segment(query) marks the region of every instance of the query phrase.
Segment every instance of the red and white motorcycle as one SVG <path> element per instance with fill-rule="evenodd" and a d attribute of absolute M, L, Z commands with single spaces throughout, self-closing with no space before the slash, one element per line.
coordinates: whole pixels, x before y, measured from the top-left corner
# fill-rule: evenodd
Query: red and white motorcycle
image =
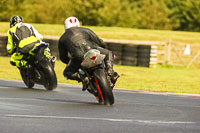
<path fill-rule="evenodd" d="M 111 81 L 111 77 L 107 74 L 107 72 L 104 61 L 105 55 L 101 54 L 100 55 L 100 51 L 95 49 L 91 49 L 84 55 L 84 59 L 81 64 L 81 68 L 79 69 L 79 73 L 82 79 L 83 78 L 88 77 L 89 81 L 88 85 L 87 90 L 95 96 L 100 104 L 110 105 L 114 104 L 114 100 L 113 89 L 114 85 Z"/>

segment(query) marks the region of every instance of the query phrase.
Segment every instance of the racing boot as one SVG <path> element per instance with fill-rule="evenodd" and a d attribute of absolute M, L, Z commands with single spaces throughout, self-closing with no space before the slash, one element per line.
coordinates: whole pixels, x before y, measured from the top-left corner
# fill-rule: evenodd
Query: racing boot
<path fill-rule="evenodd" d="M 89 79 L 86 75 L 84 71 L 82 69 L 78 69 L 78 74 L 81 81 L 83 85 L 82 90 L 83 91 L 87 90 L 89 86 Z"/>
<path fill-rule="evenodd" d="M 56 60 L 57 59 L 56 56 L 51 56 L 51 60 L 50 60 L 53 67 L 54 69 Z"/>
<path fill-rule="evenodd" d="M 114 72 L 113 68 L 113 64 L 112 63 L 108 61 L 106 64 L 107 71 L 109 76 L 111 77 L 112 87 L 113 88 L 118 78 L 120 77 L 118 73 L 116 72 Z"/>
<path fill-rule="evenodd" d="M 114 87 L 117 80 L 120 76 L 118 76 L 120 75 L 116 72 L 115 71 L 111 77 L 111 81 L 113 84 L 112 89 Z"/>
<path fill-rule="evenodd" d="M 64 76 L 66 79 L 70 79 L 75 80 L 79 82 L 82 82 L 83 88 L 82 86 L 82 91 L 85 91 L 88 87 L 89 81 L 88 77 L 84 77 L 86 76 L 80 74 L 77 72 L 73 73 L 69 72 L 65 73 L 64 71 Z"/>
<path fill-rule="evenodd" d="M 84 77 L 86 78 L 82 79 L 82 85 L 83 83 L 82 91 L 84 91 L 88 89 L 89 85 L 89 81 L 88 77 Z"/>
<path fill-rule="evenodd" d="M 44 50 L 44 54 L 47 58 L 51 59 L 51 55 L 50 50 L 48 47 Z"/>
<path fill-rule="evenodd" d="M 113 64 L 109 61 L 107 61 L 105 65 L 106 65 L 107 72 L 110 77 L 114 72 L 113 69 Z"/>
<path fill-rule="evenodd" d="M 56 57 L 57 56 L 52 56 L 50 52 L 50 49 L 47 47 L 44 52 L 44 55 L 49 59 L 51 64 L 52 64 L 53 68 L 55 67 Z"/>

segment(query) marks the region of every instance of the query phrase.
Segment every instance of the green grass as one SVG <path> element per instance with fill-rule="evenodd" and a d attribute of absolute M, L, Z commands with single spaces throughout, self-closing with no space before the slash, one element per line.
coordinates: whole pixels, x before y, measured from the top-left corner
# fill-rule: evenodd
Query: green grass
<path fill-rule="evenodd" d="M 195 68 L 177 67 L 158 66 L 157 68 L 151 68 L 135 67 L 127 66 L 115 65 L 115 69 L 120 75 L 120 77 L 116 85 L 116 88 L 122 88 L 138 90 L 156 91 L 167 92 L 183 93 L 200 94 L 200 69 Z M 0 79 L 10 79 L 21 80 L 21 78 L 19 72 L 17 68 L 10 65 L 9 62 L 9 57 L 0 57 Z M 65 79 L 62 74 L 65 67 L 65 64 L 57 60 L 56 64 L 55 69 L 59 83 L 78 84 L 76 81 L 68 80 Z"/>
<path fill-rule="evenodd" d="M 101 38 L 110 39 L 114 39 L 131 40 L 160 41 L 167 41 L 171 40 L 175 42 L 189 43 L 192 44 L 200 44 L 200 33 L 198 32 L 183 32 L 177 31 L 157 30 L 152 30 L 136 29 L 130 28 L 110 27 L 101 27 L 85 26 L 89 28 L 90 28 L 96 32 Z M 33 24 L 33 25 L 41 34 L 46 35 L 61 36 L 64 31 L 64 25 L 54 24 Z M 9 28 L 9 23 L 7 22 L 0 22 L 0 33 L 6 33 Z"/>
<path fill-rule="evenodd" d="M 121 76 L 116 84 L 116 88 L 122 88 L 140 90 L 161 91 L 166 92 L 187 93 L 200 94 L 200 69 L 195 68 L 177 67 L 158 66 L 157 68 L 151 68 L 133 67 L 127 66 L 115 65 L 115 69 Z M 108 27 L 98 27 L 86 26 L 96 32 L 101 38 L 112 39 L 134 40 L 161 41 L 166 41 L 170 40 L 178 42 L 194 44 L 200 44 L 200 33 L 196 32 L 186 32 L 172 31 L 150 30 L 134 29 L 130 28 Z M 0 57 L 0 79 L 12 79 L 21 80 L 19 72 L 17 68 L 10 65 L 8 57 Z M 33 24 L 34 26 L 41 34 L 46 35 L 61 36 L 64 31 L 64 25 L 40 24 Z M 76 83 L 78 82 L 64 79 L 62 74 L 65 67 L 65 65 L 57 60 L 55 68 L 59 84 L 60 83 L 78 84 Z M 9 28 L 9 22 L 0 22 L 0 33 L 6 33 Z"/>

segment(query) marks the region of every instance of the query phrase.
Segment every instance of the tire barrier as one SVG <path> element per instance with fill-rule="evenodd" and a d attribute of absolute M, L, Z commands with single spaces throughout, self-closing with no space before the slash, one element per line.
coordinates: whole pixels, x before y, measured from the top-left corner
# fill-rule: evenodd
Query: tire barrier
<path fill-rule="evenodd" d="M 151 46 L 149 45 L 139 45 L 138 47 L 138 51 L 137 56 L 138 54 L 137 59 L 138 57 L 137 66 L 149 67 L 150 63 L 150 56 Z"/>
<path fill-rule="evenodd" d="M 112 51 L 113 51 L 116 56 L 117 61 L 115 61 L 115 64 L 118 64 L 132 66 L 149 67 L 156 67 L 157 61 L 157 46 L 145 45 L 137 45 L 127 44 L 111 43 L 107 43 L 107 48 Z"/>
<path fill-rule="evenodd" d="M 5 36 L 0 36 L 0 56 L 6 56 L 7 54 L 6 46 L 7 42 L 7 37 Z"/>
<path fill-rule="evenodd" d="M 106 43 L 106 48 L 110 50 L 115 54 L 116 58 L 114 62 L 116 64 L 132 66 L 151 67 L 156 67 L 157 59 L 157 46 L 145 45 L 124 44 L 118 43 L 104 42 Z M 51 53 L 57 57 L 57 59 L 59 59 L 58 44 L 58 39 L 46 39 L 46 38 L 42 41 L 49 43 L 50 45 L 50 47 Z M 7 37 L 5 36 L 0 36 L 0 56 L 7 56 L 6 47 L 7 41 Z"/>
<path fill-rule="evenodd" d="M 106 43 L 107 46 L 105 47 L 108 49 L 112 51 L 113 51 L 114 54 L 116 58 L 115 57 L 114 63 L 117 64 L 121 64 L 122 58 L 122 45 L 118 43 Z"/>
<path fill-rule="evenodd" d="M 136 45 L 131 45 L 125 44 L 123 45 L 122 54 L 122 65 L 137 66 L 137 56 L 138 46 Z"/>

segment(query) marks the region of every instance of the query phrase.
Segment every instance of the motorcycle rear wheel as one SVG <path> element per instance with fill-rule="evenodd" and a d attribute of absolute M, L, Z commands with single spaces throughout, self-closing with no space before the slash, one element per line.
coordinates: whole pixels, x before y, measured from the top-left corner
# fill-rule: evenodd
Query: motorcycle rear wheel
<path fill-rule="evenodd" d="M 104 103 L 104 105 L 110 105 L 114 104 L 114 96 L 112 90 L 112 88 L 111 88 L 106 76 L 106 75 L 103 69 L 99 68 L 100 69 L 96 69 L 94 72 L 94 74 L 95 78 L 94 78 L 96 86 L 99 92 L 99 100 L 102 100 Z"/>

